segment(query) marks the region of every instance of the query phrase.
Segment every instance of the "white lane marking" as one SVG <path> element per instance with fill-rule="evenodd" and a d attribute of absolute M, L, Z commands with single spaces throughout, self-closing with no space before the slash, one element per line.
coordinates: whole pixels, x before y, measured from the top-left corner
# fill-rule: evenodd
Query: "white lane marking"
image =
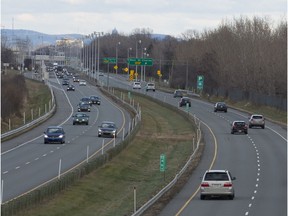
<path fill-rule="evenodd" d="M 4 171 L 3 174 L 7 174 L 8 172 L 9 171 Z"/>
<path fill-rule="evenodd" d="M 24 163 L 27 165 L 31 163 L 29 162 Z"/>
<path fill-rule="evenodd" d="M 38 156 L 36 159 L 35 157 L 35 161 L 40 159 L 38 158 Z"/>
<path fill-rule="evenodd" d="M 16 169 L 16 170 L 20 168 L 20 166 L 18 166 L 14 168 Z"/>

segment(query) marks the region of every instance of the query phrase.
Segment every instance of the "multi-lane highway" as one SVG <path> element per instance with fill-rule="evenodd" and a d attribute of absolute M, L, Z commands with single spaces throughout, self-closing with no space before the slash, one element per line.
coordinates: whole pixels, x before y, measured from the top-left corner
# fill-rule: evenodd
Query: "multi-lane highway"
<path fill-rule="evenodd" d="M 213 104 L 205 102 L 195 98 L 189 111 L 194 114 L 202 121 L 201 126 L 205 137 L 205 149 L 200 163 L 183 189 L 162 211 L 160 215 L 166 216 L 175 215 L 192 216 L 190 215 L 205 216 L 209 215 L 218 216 L 243 216 L 247 215 L 260 216 L 269 216 L 273 215 L 282 216 L 287 215 L 287 128 L 266 120 L 266 129 L 256 128 L 249 129 L 247 135 L 241 134 L 237 134 L 233 135 L 230 133 L 232 120 L 243 120 L 247 122 L 249 114 L 230 108 L 227 113 L 221 112 L 214 113 Z M 234 182 L 235 192 L 235 200 L 214 199 L 210 200 L 200 200 L 199 189 L 201 179 L 206 169 L 228 169 L 236 179 Z M 175 99 L 172 94 L 166 93 L 156 90 L 156 92 L 146 92 L 143 88 L 140 90 L 134 90 L 166 102 L 171 104 L 177 106 L 179 99 Z M 119 87 L 132 90 L 130 85 L 126 82 L 126 78 L 117 77 L 117 79 L 111 77 L 110 84 Z"/>
<path fill-rule="evenodd" d="M 60 173 L 63 173 L 80 163 L 84 161 L 90 156 L 101 149 L 103 141 L 105 145 L 113 143 L 113 139 L 109 138 L 98 138 L 98 127 L 102 121 L 106 120 L 115 122 L 118 128 L 119 135 L 116 139 L 116 143 L 122 140 L 123 127 L 127 131 L 129 125 L 130 117 L 128 113 L 122 108 L 117 106 L 109 100 L 94 86 L 89 85 L 80 87 L 78 83 L 74 83 L 77 91 L 66 91 L 66 86 L 62 86 L 62 83 L 55 77 L 50 79 L 50 82 L 56 97 L 57 105 L 57 111 L 54 116 L 39 126 L 23 134 L 18 137 L 2 143 L 1 162 L 2 166 L 1 171 L 3 183 L 3 202 L 7 201 L 31 190 L 58 176 L 60 166 Z M 71 116 L 76 112 L 77 105 L 82 97 L 92 95 L 96 95 L 101 97 L 101 105 L 93 105 L 88 115 L 90 116 L 89 125 L 73 125 Z M 53 125 L 62 125 L 66 133 L 66 144 L 44 144 L 43 133 L 47 127 Z"/>
<path fill-rule="evenodd" d="M 199 166 L 194 171 L 186 185 L 159 214 L 164 216 L 177 215 L 189 215 L 205 216 L 209 215 L 234 216 L 251 215 L 256 216 L 287 215 L 287 128 L 266 120 L 266 129 L 255 128 L 249 129 L 247 135 L 242 134 L 232 135 L 230 131 L 230 125 L 233 120 L 248 120 L 248 114 L 231 108 L 225 113 L 213 111 L 213 104 L 194 98 L 189 112 L 196 115 L 201 121 L 201 128 L 204 133 L 205 147 Z M 102 140 L 96 137 L 96 127 L 99 122 L 110 117 L 122 128 L 128 115 L 103 97 L 101 106 L 93 106 L 91 114 L 90 125 L 86 126 L 73 126 L 70 118 L 79 99 L 88 94 L 100 94 L 94 86 L 78 87 L 77 91 L 66 93 L 54 78 L 53 85 L 58 103 L 58 110 L 54 117 L 50 119 L 44 124 L 25 134 L 6 143 L 2 143 L 2 177 L 4 181 L 4 200 L 10 199 L 56 176 L 58 171 L 59 158 L 62 158 L 63 171 L 85 159 L 87 146 L 91 148 L 91 153 L 99 148 Z M 235 200 L 216 199 L 208 200 L 200 200 L 199 191 L 200 180 L 206 169 L 227 169 L 237 178 L 234 182 L 235 192 Z M 117 76 L 110 76 L 109 85 L 139 92 L 177 106 L 179 99 L 173 98 L 172 94 L 159 91 L 151 92 L 145 92 L 144 87 L 140 90 L 132 90 L 132 86 L 126 81 L 127 77 Z M 44 145 L 42 133 L 47 125 L 56 125 L 63 124 L 67 134 L 66 145 Z M 105 85 L 107 80 L 105 75 L 102 79 Z M 7 146 L 13 147 L 10 151 Z M 24 179 L 19 183 L 19 178 Z"/>

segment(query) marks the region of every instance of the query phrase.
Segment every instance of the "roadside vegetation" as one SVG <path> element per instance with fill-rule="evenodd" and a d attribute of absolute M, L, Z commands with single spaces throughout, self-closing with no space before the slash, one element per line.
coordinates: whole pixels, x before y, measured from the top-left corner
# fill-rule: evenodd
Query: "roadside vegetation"
<path fill-rule="evenodd" d="M 17 71 L 13 70 L 9 70 L 3 75 L 1 75 L 1 133 L 4 133 L 9 130 L 9 120 L 11 129 L 14 129 L 23 125 L 24 123 L 24 112 L 25 114 L 25 119 L 26 123 L 30 122 L 32 119 L 36 119 L 39 115 L 43 115 L 45 111 L 45 105 L 48 111 L 49 101 L 51 101 L 51 95 L 50 91 L 48 87 L 42 83 L 38 81 L 27 79 L 21 74 Z"/>

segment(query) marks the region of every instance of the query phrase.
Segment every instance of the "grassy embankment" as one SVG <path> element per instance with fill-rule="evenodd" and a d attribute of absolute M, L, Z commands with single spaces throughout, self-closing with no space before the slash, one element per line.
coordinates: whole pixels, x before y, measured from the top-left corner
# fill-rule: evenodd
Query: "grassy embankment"
<path fill-rule="evenodd" d="M 176 112 L 160 105 L 146 98 L 136 96 L 135 99 L 140 104 L 142 111 L 142 124 L 139 132 L 129 146 L 111 161 L 101 168 L 84 177 L 81 181 L 77 182 L 74 186 L 58 195 L 53 200 L 48 200 L 41 205 L 17 215 L 29 216 L 36 215 L 62 215 L 79 215 L 83 216 L 88 215 L 130 215 L 133 210 L 133 188 L 136 187 L 137 195 L 137 206 L 138 208 L 165 185 L 164 176 L 159 169 L 159 160 L 160 154 L 165 153 L 167 157 L 166 183 L 173 178 L 186 161 L 192 150 L 192 142 L 195 129 L 191 122 Z"/>
<path fill-rule="evenodd" d="M 20 115 L 16 115 L 10 116 L 11 128 L 12 129 L 14 129 L 23 125 L 23 121 L 24 111 L 25 113 L 26 123 L 32 120 L 32 111 L 33 113 L 33 119 L 35 119 L 40 116 L 39 115 L 39 108 L 40 110 L 40 115 L 46 114 L 45 113 L 45 105 L 48 112 L 49 105 L 49 101 L 51 101 L 51 94 L 49 89 L 48 86 L 44 85 L 40 82 L 29 79 L 25 79 L 26 85 L 28 92 L 28 96 L 23 108 L 20 112 L 21 113 Z M 4 133 L 9 130 L 8 118 L 5 118 L 5 121 L 1 121 L 1 133 Z M 19 71 L 15 71 L 9 70 L 5 76 L 14 76 L 19 73 Z"/>

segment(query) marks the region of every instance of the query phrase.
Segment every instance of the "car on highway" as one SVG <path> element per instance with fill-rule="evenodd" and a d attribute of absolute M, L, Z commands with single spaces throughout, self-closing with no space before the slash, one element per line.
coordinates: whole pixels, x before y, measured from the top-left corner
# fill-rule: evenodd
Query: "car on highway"
<path fill-rule="evenodd" d="M 150 91 L 150 90 L 155 92 L 155 83 L 150 82 L 148 83 L 147 83 L 146 87 L 146 91 Z"/>
<path fill-rule="evenodd" d="M 183 95 L 183 92 L 180 90 L 175 90 L 173 96 L 174 98 L 181 97 L 182 99 Z"/>
<path fill-rule="evenodd" d="M 75 86 L 71 84 L 70 83 L 67 87 L 67 91 L 75 91 Z"/>
<path fill-rule="evenodd" d="M 191 99 L 187 97 L 182 97 L 179 102 L 179 107 L 186 106 L 187 106 L 187 103 L 190 108 L 191 106 Z"/>
<path fill-rule="evenodd" d="M 234 187 L 233 185 L 233 181 L 237 178 L 233 177 L 232 177 L 231 173 L 227 170 L 207 170 L 204 175 L 200 186 L 200 199 L 203 200 L 209 197 L 209 198 L 216 197 L 227 197 L 232 200 L 234 199 L 235 195 Z"/>
<path fill-rule="evenodd" d="M 86 86 L 86 84 L 87 84 L 85 80 L 80 80 L 79 83 L 80 86 Z"/>
<path fill-rule="evenodd" d="M 78 112 L 90 112 L 91 110 L 90 106 L 91 106 L 89 103 L 85 102 L 80 102 L 78 105 L 78 109 L 77 107 Z"/>
<path fill-rule="evenodd" d="M 63 80 L 62 83 L 62 85 L 69 85 L 69 80 Z"/>
<path fill-rule="evenodd" d="M 226 103 L 224 102 L 216 102 L 214 106 L 214 112 L 220 111 L 227 112 L 227 108 L 228 110 Z"/>
<path fill-rule="evenodd" d="M 90 96 L 90 99 L 93 105 L 94 104 L 100 105 L 101 104 L 101 100 L 100 97 L 96 96 Z"/>
<path fill-rule="evenodd" d="M 116 139 L 117 133 L 117 128 L 115 123 L 110 121 L 103 121 L 99 127 L 98 128 L 98 137 L 106 136 L 111 137 L 115 137 Z"/>
<path fill-rule="evenodd" d="M 64 127 L 58 126 L 49 126 L 44 133 L 44 144 L 51 143 L 65 143 L 65 132 L 63 128 Z"/>
<path fill-rule="evenodd" d="M 92 105 L 92 101 L 90 97 L 84 97 L 80 99 L 80 102 L 85 102 L 90 104 L 88 105 Z"/>
<path fill-rule="evenodd" d="M 73 82 L 79 82 L 80 80 L 77 76 L 73 76 Z"/>
<path fill-rule="evenodd" d="M 233 134 L 237 132 L 238 133 L 243 133 L 248 134 L 248 127 L 246 122 L 245 121 L 237 120 L 235 121 L 233 121 L 231 125 L 231 134 Z"/>
<path fill-rule="evenodd" d="M 133 82 L 132 87 L 134 89 L 141 89 L 141 83 L 139 82 Z"/>
<path fill-rule="evenodd" d="M 81 113 L 75 113 L 77 114 L 73 115 L 73 125 L 80 124 L 84 124 L 88 125 L 89 123 L 89 116 L 87 114 L 83 113 L 79 112 Z"/>
<path fill-rule="evenodd" d="M 265 127 L 265 119 L 263 115 L 257 114 L 252 114 L 249 118 L 249 128 L 256 127 L 261 127 L 263 130 Z"/>

